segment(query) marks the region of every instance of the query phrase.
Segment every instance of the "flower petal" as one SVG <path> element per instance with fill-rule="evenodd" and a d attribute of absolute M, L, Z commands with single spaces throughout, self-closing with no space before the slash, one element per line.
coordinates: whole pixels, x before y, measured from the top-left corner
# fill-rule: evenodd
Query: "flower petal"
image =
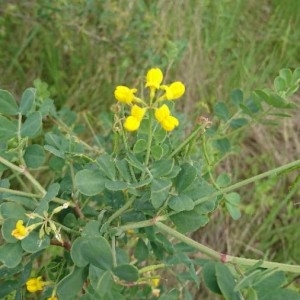
<path fill-rule="evenodd" d="M 163 79 L 163 75 L 162 71 L 158 68 L 152 68 L 147 72 L 146 79 L 146 87 L 152 88 L 159 89 L 161 83 Z"/>
<path fill-rule="evenodd" d="M 114 92 L 114 95 L 116 99 L 120 102 L 128 104 L 132 103 L 135 97 L 134 94 L 135 93 L 137 92 L 137 89 L 131 89 L 125 86 L 117 86 Z"/>
<path fill-rule="evenodd" d="M 135 131 L 139 128 L 140 124 L 140 120 L 137 119 L 137 118 L 133 116 L 128 116 L 130 117 L 127 117 L 125 121 L 124 126 L 127 131 Z"/>
<path fill-rule="evenodd" d="M 176 82 L 174 82 L 168 86 L 165 86 L 161 87 L 165 90 L 165 98 L 168 100 L 175 100 L 181 97 L 185 92 L 185 86 L 182 82 L 178 81 Z"/>
<path fill-rule="evenodd" d="M 158 121 L 161 122 L 169 116 L 170 116 L 170 111 L 167 105 L 165 104 L 155 110 L 155 116 Z"/>
<path fill-rule="evenodd" d="M 171 131 L 175 129 L 179 124 L 179 122 L 177 118 L 173 116 L 169 116 L 161 122 L 161 126 L 162 126 L 164 130 L 169 131 Z"/>
<path fill-rule="evenodd" d="M 131 116 L 135 117 L 137 120 L 141 121 L 143 118 L 145 114 L 146 110 L 146 108 L 142 108 L 137 105 L 133 105 L 133 107 L 131 109 Z"/>

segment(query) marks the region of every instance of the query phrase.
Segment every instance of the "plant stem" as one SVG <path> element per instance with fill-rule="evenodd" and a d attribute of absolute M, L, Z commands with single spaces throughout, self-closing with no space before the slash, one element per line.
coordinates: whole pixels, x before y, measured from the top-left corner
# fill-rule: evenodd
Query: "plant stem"
<path fill-rule="evenodd" d="M 258 180 L 275 174 L 289 169 L 290 168 L 295 167 L 299 165 L 300 167 L 300 160 L 299 160 L 292 162 L 283 166 L 273 169 L 261 174 L 252 177 L 232 185 L 219 191 L 217 191 L 208 196 L 203 197 L 195 201 L 195 205 L 198 205 L 209 200 L 214 197 L 224 194 Z M 136 229 L 145 227 L 152 226 L 158 221 L 164 221 L 168 219 L 170 215 L 174 215 L 178 213 L 176 212 L 171 212 L 171 213 L 160 216 L 158 216 L 152 219 L 128 224 L 117 227 L 116 229 L 123 231 L 125 231 L 131 229 Z"/>
<path fill-rule="evenodd" d="M 177 154 L 179 152 L 194 138 L 195 138 L 198 133 L 202 130 L 203 130 L 203 126 L 199 125 L 194 129 L 196 130 L 192 131 L 190 135 L 175 149 L 173 151 L 169 156 L 169 158 L 171 158 Z"/>
<path fill-rule="evenodd" d="M 135 197 L 130 198 L 120 209 L 119 209 L 112 214 L 108 219 L 106 223 L 106 225 L 110 224 L 112 221 L 118 217 L 131 206 L 135 199 Z"/>
<path fill-rule="evenodd" d="M 218 190 L 220 190 L 220 188 L 214 179 L 213 174 L 212 176 L 211 165 L 210 160 L 207 151 L 206 142 L 206 138 L 204 134 L 202 137 L 202 146 L 204 157 L 206 161 L 207 165 L 207 171 L 209 175 L 211 181 L 214 187 Z"/>
<path fill-rule="evenodd" d="M 4 188 L 0 187 L 0 191 L 1 193 L 5 193 L 21 196 L 32 198 L 40 198 L 40 195 L 31 193 L 23 192 L 24 191 L 19 191 L 7 188 Z"/>
<path fill-rule="evenodd" d="M 151 265 L 144 267 L 140 269 L 139 268 L 139 272 L 138 270 L 139 274 L 143 274 L 144 273 L 153 271 L 159 269 L 166 267 L 166 265 L 164 264 L 158 264 L 156 265 Z"/>
<path fill-rule="evenodd" d="M 203 245 L 180 233 L 174 229 L 160 222 L 156 222 L 155 225 L 158 228 L 162 231 L 171 235 L 181 241 L 195 248 L 201 252 L 202 253 L 213 259 L 219 260 L 220 258 L 220 253 L 208 247 Z"/>
<path fill-rule="evenodd" d="M 151 150 L 152 138 L 152 125 L 153 117 L 151 109 L 149 112 L 149 120 L 148 133 L 147 148 L 146 153 L 145 160 L 144 164 L 146 168 L 149 162 L 150 154 Z"/>
<path fill-rule="evenodd" d="M 5 165 L 11 169 L 19 173 L 24 174 L 24 175 L 32 184 L 36 189 L 38 191 L 44 196 L 46 193 L 46 191 L 34 177 L 30 174 L 26 168 L 17 166 L 8 161 L 4 158 L 1 155 L 0 158 L 0 163 L 4 164 Z"/>
<path fill-rule="evenodd" d="M 116 251 L 116 241 L 115 236 L 112 236 L 111 239 L 112 239 L 111 242 L 112 246 L 111 249 L 112 247 L 112 251 L 113 265 L 114 267 L 117 266 L 117 262 Z"/>
<path fill-rule="evenodd" d="M 250 259 L 227 255 L 216 251 L 204 245 L 203 245 L 180 233 L 174 229 L 160 222 L 156 222 L 155 225 L 159 230 L 171 235 L 181 241 L 193 247 L 198 250 L 202 253 L 211 258 L 225 263 L 239 264 L 247 266 L 252 266 L 256 264 L 262 260 Z M 265 268 L 271 269 L 272 268 L 288 272 L 296 273 L 300 273 L 300 265 L 293 265 L 274 262 L 268 261 L 262 261 L 260 267 Z"/>
<path fill-rule="evenodd" d="M 272 175 L 276 175 L 291 168 L 298 167 L 300 167 L 300 160 L 296 160 L 283 166 L 276 168 L 252 177 L 239 182 L 214 193 L 208 196 L 202 198 L 196 201 L 195 200 L 195 205 L 201 204 L 202 203 L 212 198 L 229 192 L 233 190 L 235 190 L 248 184 L 259 180 Z"/>

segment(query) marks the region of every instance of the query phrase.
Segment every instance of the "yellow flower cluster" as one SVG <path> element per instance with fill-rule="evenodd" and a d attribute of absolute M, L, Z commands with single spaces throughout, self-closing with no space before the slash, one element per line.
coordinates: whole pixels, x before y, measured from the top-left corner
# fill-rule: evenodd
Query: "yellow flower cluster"
<path fill-rule="evenodd" d="M 163 72 L 158 68 L 151 68 L 146 75 L 146 87 L 150 89 L 150 100 L 147 102 L 133 95 L 137 92 L 137 89 L 124 86 L 117 86 L 114 92 L 115 98 L 120 102 L 128 105 L 132 105 L 130 115 L 125 119 L 124 126 L 127 131 L 136 131 L 140 126 L 142 120 L 148 109 L 154 109 L 155 113 L 154 114 L 156 119 L 165 131 L 172 131 L 180 124 L 176 117 L 172 116 L 169 107 L 165 104 L 159 106 L 160 101 L 168 100 L 175 100 L 181 97 L 185 92 L 185 85 L 179 81 L 174 82 L 169 85 L 162 85 L 163 79 Z M 157 91 L 164 91 L 159 96 L 155 98 Z M 141 104 L 144 107 L 141 107 L 133 103 Z"/>

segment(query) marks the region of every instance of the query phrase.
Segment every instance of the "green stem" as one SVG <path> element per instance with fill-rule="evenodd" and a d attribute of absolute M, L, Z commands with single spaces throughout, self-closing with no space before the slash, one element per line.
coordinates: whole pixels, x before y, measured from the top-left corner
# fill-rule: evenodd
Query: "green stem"
<path fill-rule="evenodd" d="M 67 232 L 77 234 L 75 235 L 80 235 L 80 232 L 65 226 L 60 223 L 57 222 L 53 220 L 52 221 L 57 227 L 62 229 Z"/>
<path fill-rule="evenodd" d="M 5 193 L 10 194 L 27 197 L 31 198 L 35 198 L 40 199 L 44 196 L 37 194 L 29 193 L 21 191 L 14 190 L 12 189 L 4 188 L 0 187 L 0 193 Z M 69 202 L 69 201 L 56 197 L 51 200 L 52 201 L 59 204 L 64 204 L 68 202 L 70 207 L 75 207 L 75 204 Z"/>
<path fill-rule="evenodd" d="M 192 141 L 201 130 L 203 130 L 203 126 L 199 125 L 194 129 L 196 130 L 192 131 L 190 135 L 175 149 L 173 151 L 169 156 L 169 158 L 171 158 L 175 156 L 178 153 L 188 144 Z"/>
<path fill-rule="evenodd" d="M 156 265 L 151 265 L 144 267 L 140 269 L 139 268 L 139 272 L 138 270 L 139 274 L 143 274 L 144 273 L 153 271 L 159 269 L 164 268 L 167 266 L 164 264 L 158 264 Z"/>
<path fill-rule="evenodd" d="M 13 170 L 24 175 L 33 185 L 37 191 L 38 191 L 44 196 L 46 193 L 45 189 L 41 186 L 39 182 L 30 174 L 26 168 L 22 168 L 11 163 L 4 158 L 0 156 L 0 162 L 8 167 Z"/>
<path fill-rule="evenodd" d="M 158 228 L 162 231 L 171 235 L 181 241 L 193 247 L 198 250 L 202 253 L 213 259 L 219 260 L 220 258 L 220 253 L 208 247 L 203 245 L 180 233 L 174 229 L 160 222 L 156 222 L 155 225 Z"/>
<path fill-rule="evenodd" d="M 201 204 L 202 203 L 214 197 L 230 192 L 246 185 L 267 177 L 274 175 L 277 175 L 282 172 L 295 167 L 300 167 L 300 160 L 296 160 L 283 166 L 276 168 L 252 177 L 239 182 L 214 193 L 208 196 L 202 198 L 196 201 L 195 200 L 195 205 Z"/>
<path fill-rule="evenodd" d="M 129 208 L 130 208 L 135 199 L 135 197 L 130 198 L 120 209 L 119 209 L 111 215 L 108 219 L 106 223 L 106 225 L 109 225 L 112 221 L 118 217 Z"/>
<path fill-rule="evenodd" d="M 17 136 L 19 145 L 18 147 L 18 151 L 19 161 L 22 165 L 26 166 L 26 164 L 24 160 L 22 150 L 23 152 L 23 147 L 21 145 L 21 135 L 22 119 L 22 115 L 20 112 L 18 115 L 18 127 Z"/>
<path fill-rule="evenodd" d="M 298 160 L 285 165 L 255 176 L 251 178 L 245 180 L 232 185 L 228 187 L 204 197 L 201 198 L 195 201 L 195 205 L 198 205 L 209 200 L 214 197 L 224 194 L 258 180 L 281 172 L 300 165 L 300 160 Z M 166 215 L 158 216 L 149 220 L 137 222 L 120 226 L 114 229 L 125 231 L 131 229 L 136 229 L 145 227 L 152 226 L 159 221 L 163 221 L 168 220 L 169 216 L 177 214 L 177 212 L 172 212 Z"/>
<path fill-rule="evenodd" d="M 115 236 L 110 237 L 112 238 L 111 242 L 112 246 L 112 251 L 113 265 L 114 267 L 117 266 L 117 262 L 116 251 L 116 241 Z"/>
<path fill-rule="evenodd" d="M 23 192 L 24 191 L 19 191 L 11 189 L 5 188 L 0 187 L 0 192 L 5 193 L 21 196 L 32 198 L 40 198 L 40 195 L 31 193 Z"/>
<path fill-rule="evenodd" d="M 145 160 L 144 164 L 146 168 L 149 162 L 151 149 L 152 139 L 152 132 L 153 134 L 152 128 L 153 118 L 152 111 L 149 111 L 149 120 L 148 133 L 147 148 L 146 153 Z"/>
<path fill-rule="evenodd" d="M 130 151 L 129 148 L 127 141 L 127 136 L 126 138 L 124 127 L 120 119 L 119 118 L 119 123 L 121 128 L 121 132 L 122 138 L 126 153 L 128 153 Z M 129 170 L 133 181 L 136 182 L 137 182 L 134 171 L 132 165 L 129 164 Z M 124 108 L 122 105 L 121 109 L 121 113 L 123 118 L 125 117 Z"/>
<path fill-rule="evenodd" d="M 226 263 L 239 264 L 247 266 L 252 266 L 260 262 L 261 260 L 243 258 L 224 254 L 218 252 L 208 247 L 201 244 L 182 234 L 170 227 L 160 222 L 156 222 L 155 225 L 159 230 L 163 232 L 171 235 L 177 239 L 191 246 L 207 256 L 215 260 L 222 261 L 220 262 Z M 300 265 L 293 265 L 274 262 L 268 261 L 262 261 L 260 267 L 265 268 L 275 268 L 282 271 L 296 273 L 300 273 Z"/>
<path fill-rule="evenodd" d="M 83 112 L 83 117 L 85 121 L 88 126 L 88 127 L 92 134 L 96 142 L 101 149 L 102 149 L 102 146 L 92 126 L 85 112 Z"/>
<path fill-rule="evenodd" d="M 149 220 L 141 221 L 124 225 L 116 227 L 111 229 L 112 233 L 115 230 L 119 231 L 123 231 L 123 232 L 128 230 L 142 228 L 152 226 L 158 221 L 164 221 L 168 219 L 168 215 L 164 215 L 164 216 L 155 217 L 155 218 Z"/>
<path fill-rule="evenodd" d="M 202 137 L 202 146 L 204 157 L 206 161 L 207 165 L 207 170 L 211 181 L 214 187 L 218 190 L 220 190 L 220 188 L 214 179 L 214 178 L 211 171 L 211 164 L 207 151 L 206 142 L 206 138 L 204 134 Z"/>

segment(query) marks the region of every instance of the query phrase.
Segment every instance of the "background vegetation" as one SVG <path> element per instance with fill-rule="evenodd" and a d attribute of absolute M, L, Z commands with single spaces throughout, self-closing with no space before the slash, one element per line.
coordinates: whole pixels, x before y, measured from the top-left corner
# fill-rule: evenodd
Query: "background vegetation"
<path fill-rule="evenodd" d="M 0 1 L 0 88 L 12 91 L 18 96 L 27 87 L 32 86 L 35 79 L 39 78 L 49 85 L 52 97 L 60 107 L 67 106 L 94 124 L 94 131 L 100 133 L 106 127 L 103 112 L 108 111 L 114 101 L 113 92 L 116 85 L 123 84 L 136 86 L 149 67 L 158 66 L 167 71 L 169 78 L 182 80 L 186 84 L 187 92 L 182 105 L 183 112 L 192 122 L 198 115 L 213 116 L 212 106 L 217 100 L 228 101 L 231 89 L 240 88 L 247 94 L 254 88 L 260 88 L 269 86 L 281 68 L 297 68 L 300 64 L 300 1 L 264 0 L 225 0 L 221 1 L 199 0 L 178 0 L 174 1 L 158 0 L 125 0 L 119 1 L 103 0 L 53 1 L 41 0 L 15 1 Z M 242 190 L 242 218 L 238 221 L 232 221 L 221 211 L 214 215 L 214 220 L 206 227 L 194 234 L 194 238 L 209 245 L 218 251 L 290 263 L 300 264 L 300 251 L 299 247 L 300 193 L 290 198 L 285 197 L 293 178 L 282 176 L 261 181 Z M 291 118 L 284 119 L 278 126 L 261 126 L 249 129 L 247 133 L 238 137 L 244 160 L 235 160 L 232 155 L 217 172 L 230 171 L 234 181 L 251 176 L 296 159 L 300 153 L 300 122 L 298 109 Z M 206 293 L 200 288 L 195 297 L 201 299 Z M 294 100 L 299 103 L 299 97 Z"/>

